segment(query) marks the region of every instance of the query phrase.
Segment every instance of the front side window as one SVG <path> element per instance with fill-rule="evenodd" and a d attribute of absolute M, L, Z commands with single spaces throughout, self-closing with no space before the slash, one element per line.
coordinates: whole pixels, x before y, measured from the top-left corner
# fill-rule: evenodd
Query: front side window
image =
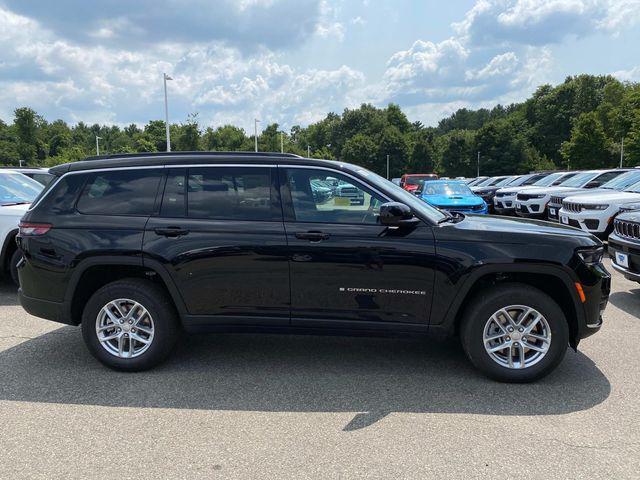
<path fill-rule="evenodd" d="M 161 169 L 139 169 L 137 170 L 122 170 L 90 173 L 77 203 L 77 209 L 80 213 L 87 214 L 122 215 L 152 215 L 161 174 Z"/>
<path fill-rule="evenodd" d="M 292 204 L 296 221 L 303 222 L 332 223 L 361 224 L 378 224 L 379 206 L 386 201 L 381 196 L 349 177 L 329 171 L 312 169 L 287 169 L 286 174 L 286 180 L 291 196 Z"/>
<path fill-rule="evenodd" d="M 205 167 L 201 168 L 190 168 L 188 172 L 187 186 L 187 215 L 192 218 L 213 219 L 267 221 L 272 219 L 271 176 L 271 169 L 263 167 Z M 175 183 L 180 180 L 168 178 Z M 179 190 L 178 183 L 175 190 Z"/>

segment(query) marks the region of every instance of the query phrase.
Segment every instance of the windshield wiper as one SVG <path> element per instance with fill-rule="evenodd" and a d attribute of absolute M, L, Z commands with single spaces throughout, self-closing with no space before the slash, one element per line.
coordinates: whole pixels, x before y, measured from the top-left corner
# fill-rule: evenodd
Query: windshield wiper
<path fill-rule="evenodd" d="M 2 206 L 7 206 L 22 205 L 31 203 L 32 202 L 24 201 L 17 201 L 19 202 L 14 202 L 2 203 L 1 207 Z"/>

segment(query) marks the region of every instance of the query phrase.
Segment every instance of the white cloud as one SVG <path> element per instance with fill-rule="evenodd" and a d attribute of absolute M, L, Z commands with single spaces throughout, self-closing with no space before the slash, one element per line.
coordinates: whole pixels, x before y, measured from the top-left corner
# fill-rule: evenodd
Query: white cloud
<path fill-rule="evenodd" d="M 636 66 L 628 70 L 623 70 L 617 71 L 612 73 L 613 76 L 622 81 L 636 82 L 640 82 L 640 66 Z"/>
<path fill-rule="evenodd" d="M 460 36 L 466 37 L 471 43 L 478 45 L 499 42 L 517 43 L 529 45 L 541 45 L 557 43 L 569 35 L 582 36 L 598 30 L 604 30 L 615 33 L 620 29 L 640 23 L 640 0 L 480 0 L 467 13 L 462 21 L 452 25 Z"/>

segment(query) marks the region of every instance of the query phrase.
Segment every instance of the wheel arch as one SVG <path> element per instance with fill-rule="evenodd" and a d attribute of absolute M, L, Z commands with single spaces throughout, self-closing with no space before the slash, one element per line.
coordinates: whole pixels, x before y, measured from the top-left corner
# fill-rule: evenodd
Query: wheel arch
<path fill-rule="evenodd" d="M 574 281 L 569 274 L 559 267 L 540 265 L 527 265 L 526 269 L 521 266 L 504 266 L 495 265 L 478 269 L 464 283 L 450 307 L 440 325 L 434 325 L 436 330 L 443 330 L 449 334 L 457 334 L 463 317 L 466 305 L 469 300 L 481 292 L 485 288 L 503 283 L 519 283 L 529 285 L 538 289 L 550 296 L 561 308 L 568 322 L 570 335 L 570 344 L 573 348 L 577 348 L 579 327 L 579 322 L 584 320 L 584 310 L 578 299 Z"/>
<path fill-rule="evenodd" d="M 0 252 L 0 265 L 2 265 L 3 272 L 7 272 L 9 267 L 9 260 L 14 251 L 18 249 L 18 247 L 15 241 L 15 238 L 19 231 L 17 227 L 8 232 L 5 236 L 1 251 Z"/>
<path fill-rule="evenodd" d="M 81 324 L 82 312 L 87 301 L 93 293 L 106 284 L 125 278 L 143 278 L 153 282 L 165 291 L 176 308 L 181 322 L 186 312 L 185 304 L 172 279 L 159 262 L 144 260 L 138 257 L 125 258 L 119 257 L 101 257 L 82 260 L 75 268 L 72 273 L 64 302 L 66 311 L 71 324 L 76 325 Z"/>

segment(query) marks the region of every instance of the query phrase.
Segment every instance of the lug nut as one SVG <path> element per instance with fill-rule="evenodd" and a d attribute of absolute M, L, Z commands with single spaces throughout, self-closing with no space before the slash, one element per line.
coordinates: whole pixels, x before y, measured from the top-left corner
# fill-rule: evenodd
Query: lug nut
<path fill-rule="evenodd" d="M 513 327 L 508 327 L 508 331 L 511 332 L 515 331 L 514 330 Z"/>
<path fill-rule="evenodd" d="M 519 332 L 524 332 L 524 328 L 520 327 L 519 330 Z"/>
<path fill-rule="evenodd" d="M 136 329 L 134 328 L 132 328 L 131 331 L 132 333 L 136 333 Z"/>
<path fill-rule="evenodd" d="M 511 339 L 508 335 L 506 338 L 506 341 L 510 341 Z"/>
<path fill-rule="evenodd" d="M 124 323 L 124 320 L 122 319 L 120 319 L 119 323 L 122 324 Z"/>
<path fill-rule="evenodd" d="M 514 345 L 515 347 L 519 347 L 519 343 L 516 342 Z"/>

